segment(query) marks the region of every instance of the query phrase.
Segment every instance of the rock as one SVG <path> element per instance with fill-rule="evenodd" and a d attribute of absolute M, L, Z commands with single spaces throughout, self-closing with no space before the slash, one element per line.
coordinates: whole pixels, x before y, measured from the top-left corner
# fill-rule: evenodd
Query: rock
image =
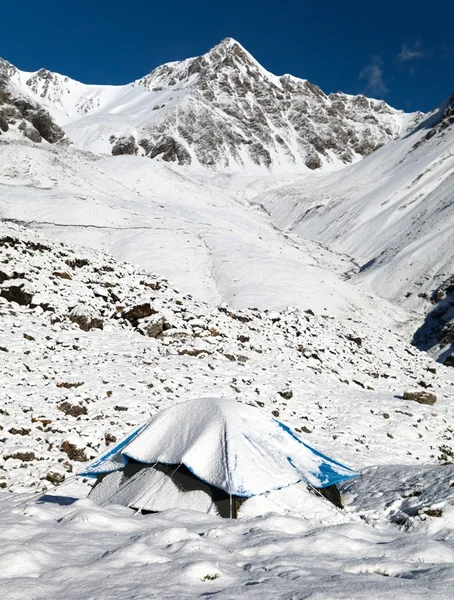
<path fill-rule="evenodd" d="M 421 404 L 431 405 L 435 404 L 437 399 L 435 394 L 425 391 L 405 391 L 402 397 L 406 400 L 409 400 L 417 402 Z"/>
<path fill-rule="evenodd" d="M 352 334 L 348 334 L 350 335 L 347 335 L 347 339 L 353 342 L 359 346 L 360 348 L 362 345 L 362 339 L 359 337 L 353 336 Z"/>
<path fill-rule="evenodd" d="M 8 455 L 4 455 L 5 460 L 6 459 L 11 458 L 23 461 L 24 462 L 29 462 L 35 460 L 36 460 L 36 455 L 31 451 L 18 451 L 16 452 L 12 452 L 14 453 Z"/>
<path fill-rule="evenodd" d="M 79 448 L 74 444 L 70 443 L 68 440 L 62 443 L 60 448 L 67 454 L 69 459 L 78 462 L 86 462 L 88 459 L 83 448 Z"/>
<path fill-rule="evenodd" d="M 31 430 L 29 429 L 23 428 L 17 429 L 13 427 L 14 428 L 9 429 L 9 433 L 12 435 L 20 435 L 22 436 L 29 435 Z"/>
<path fill-rule="evenodd" d="M 178 354 L 182 356 L 187 355 L 193 357 L 198 357 L 199 355 L 206 354 L 212 354 L 206 350 L 202 349 L 197 349 L 193 348 L 195 349 L 185 349 L 179 350 Z M 235 358 L 231 359 L 235 361 Z"/>
<path fill-rule="evenodd" d="M 133 326 L 137 326 L 139 320 L 158 313 L 155 309 L 151 307 L 150 303 L 143 303 L 145 304 L 137 305 L 121 313 L 122 318 L 130 322 Z"/>
<path fill-rule="evenodd" d="M 112 147 L 112 155 L 136 155 L 139 149 L 136 143 L 134 136 L 131 135 L 127 136 L 123 136 L 117 139 L 116 140 Z"/>
<path fill-rule="evenodd" d="M 245 335 L 240 335 L 236 338 L 242 343 L 246 343 L 250 341 L 250 337 Z"/>
<path fill-rule="evenodd" d="M 84 382 L 60 382 L 55 385 L 59 388 L 63 388 L 67 389 L 76 388 L 81 386 L 84 385 Z"/>
<path fill-rule="evenodd" d="M 51 274 L 55 277 L 62 278 L 60 279 L 72 280 L 72 278 L 70 274 L 66 272 L 55 271 Z"/>
<path fill-rule="evenodd" d="M 67 265 L 74 269 L 77 268 L 81 268 L 85 266 L 88 266 L 90 263 L 88 259 L 74 258 L 76 259 L 69 259 L 65 261 Z"/>
<path fill-rule="evenodd" d="M 65 479 L 65 474 L 64 470 L 58 467 L 56 468 L 51 468 L 47 473 L 45 479 L 54 485 L 58 485 L 62 483 Z"/>
<path fill-rule="evenodd" d="M 178 161 L 179 165 L 187 165 L 191 164 L 191 156 L 183 145 L 170 136 L 164 136 L 151 148 L 147 152 L 147 147 L 144 143 L 148 140 L 142 140 L 139 142 L 146 152 L 146 154 L 152 158 L 159 156 L 166 162 L 173 162 Z"/>
<path fill-rule="evenodd" d="M 104 437 L 106 446 L 108 446 L 111 444 L 116 442 L 118 438 L 109 432 L 107 432 Z"/>
<path fill-rule="evenodd" d="M 442 517 L 443 514 L 441 509 L 426 508 L 428 509 L 423 509 L 422 508 L 421 513 L 430 517 L 434 517 L 438 518 Z"/>
<path fill-rule="evenodd" d="M 291 389 L 287 389 L 287 390 L 278 391 L 278 393 L 283 399 L 290 400 L 293 396 L 293 392 Z"/>
<path fill-rule="evenodd" d="M 144 328 L 145 332 L 148 337 L 156 338 L 163 333 L 166 328 L 166 320 L 162 317 L 151 323 Z"/>
<path fill-rule="evenodd" d="M 15 302 L 20 305 L 25 306 L 29 306 L 31 303 L 34 295 L 24 290 L 24 284 L 22 284 L 18 286 L 13 285 L 8 287 L 1 288 L 0 295 L 8 301 L 11 302 Z"/>
<path fill-rule="evenodd" d="M 40 134 L 35 127 L 28 122 L 24 120 L 22 120 L 19 126 L 19 130 L 23 133 L 23 135 L 31 141 L 35 143 L 41 143 L 42 139 Z"/>
<path fill-rule="evenodd" d="M 58 409 L 64 413 L 65 415 L 69 415 L 74 417 L 78 417 L 78 416 L 87 414 L 87 408 L 83 406 L 79 405 L 74 405 L 66 401 L 58 406 Z"/>
<path fill-rule="evenodd" d="M 1 114 L 0 115 L 0 130 L 6 133 L 9 129 L 9 126 L 7 121 L 5 117 Z"/>
<path fill-rule="evenodd" d="M 443 364 L 446 366 L 450 367 L 454 367 L 454 354 L 450 354 L 445 360 Z"/>
<path fill-rule="evenodd" d="M 84 306 L 80 305 L 74 308 L 69 314 L 69 319 L 74 323 L 78 324 L 80 328 L 84 331 L 88 331 L 92 329 L 103 329 L 104 325 L 103 320 L 97 317 L 92 316 L 86 309 Z"/>

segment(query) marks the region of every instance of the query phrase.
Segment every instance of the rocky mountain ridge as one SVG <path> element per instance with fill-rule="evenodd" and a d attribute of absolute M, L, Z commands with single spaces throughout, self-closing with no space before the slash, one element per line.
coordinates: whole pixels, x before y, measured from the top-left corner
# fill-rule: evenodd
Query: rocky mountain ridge
<path fill-rule="evenodd" d="M 360 159 L 414 126 L 421 117 L 421 113 L 407 114 L 392 108 L 383 101 L 337 93 L 327 96 L 319 87 L 305 80 L 288 75 L 277 77 L 268 72 L 235 40 L 227 38 L 203 56 L 162 65 L 143 78 L 125 86 L 102 86 L 86 85 L 43 69 L 35 73 L 24 73 L 4 61 L 0 66 L 0 71 L 24 91 L 45 106 L 78 147 L 102 153 L 144 155 L 196 169 L 200 168 L 225 172 L 301 172 L 323 168 L 337 168 Z"/>
<path fill-rule="evenodd" d="M 42 105 L 20 89 L 11 79 L 11 75 L 15 73 L 15 68 L 11 65 L 0 59 L 0 139 L 26 139 L 35 143 L 47 142 L 52 143 L 65 141 L 65 133 L 55 122 L 49 113 Z"/>
<path fill-rule="evenodd" d="M 359 268 L 349 276 L 356 282 L 398 305 L 420 312 L 425 317 L 413 338 L 415 345 L 428 351 L 446 365 L 454 365 L 454 318 L 452 233 L 454 225 L 454 94 L 431 112 L 410 134 L 385 146 L 363 161 L 344 170 L 321 178 L 306 178 L 257 196 L 254 200 L 270 214 L 278 228 L 325 244 L 329 247 L 355 257 Z"/>

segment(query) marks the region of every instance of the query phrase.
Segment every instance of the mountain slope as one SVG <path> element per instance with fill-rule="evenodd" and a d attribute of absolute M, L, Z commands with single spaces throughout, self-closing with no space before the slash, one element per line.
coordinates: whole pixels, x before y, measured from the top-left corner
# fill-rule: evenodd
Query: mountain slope
<path fill-rule="evenodd" d="M 271 226 L 266 215 L 235 198 L 228 190 L 222 191 L 205 181 L 196 181 L 162 163 L 152 163 L 144 157 L 121 156 L 102 158 L 72 148 L 0 143 L 0 219 L 25 221 L 30 227 L 43 229 L 56 239 L 69 241 L 108 251 L 121 260 L 126 260 L 170 278 L 179 286 L 201 300 L 219 303 L 224 301 L 238 308 L 252 307 L 280 309 L 290 305 L 334 315 L 343 315 L 375 321 L 378 317 L 388 324 L 408 321 L 409 315 L 342 280 L 342 274 L 353 267 L 348 258 L 329 252 L 318 244 L 290 239 Z"/>
<path fill-rule="evenodd" d="M 262 205 L 271 215 L 278 227 L 321 242 L 354 257 L 358 263 L 358 273 L 352 277 L 378 294 L 395 302 L 425 314 L 433 308 L 432 302 L 444 301 L 440 324 L 441 328 L 451 319 L 449 305 L 450 285 L 453 277 L 454 251 L 451 234 L 454 230 L 454 96 L 451 96 L 429 115 L 416 130 L 404 137 L 387 145 L 363 161 L 338 173 L 319 178 L 314 177 L 258 195 L 254 201 Z M 434 339 L 435 351 L 445 353 L 451 341 L 448 336 L 444 342 Z"/>
<path fill-rule="evenodd" d="M 0 378 L 3 400 L 0 415 L 2 446 L 0 453 L 0 484 L 16 491 L 48 481 L 63 479 L 87 460 L 158 409 L 190 397 L 233 396 L 289 423 L 300 434 L 304 431 L 309 440 L 316 435 L 318 448 L 357 468 L 372 464 L 444 462 L 446 453 L 453 453 L 451 425 L 454 408 L 450 401 L 454 372 L 441 366 L 434 371 L 432 358 L 411 348 L 401 336 L 383 326 L 384 321 L 335 317 L 292 309 L 281 311 L 243 310 L 198 302 L 163 278 L 99 252 L 54 242 L 14 224 L 0 224 Z M 401 398 L 406 389 L 436 394 L 436 408 Z"/>
<path fill-rule="evenodd" d="M 102 153 L 125 154 L 138 154 L 199 168 L 229 172 L 299 172 L 322 167 L 337 168 L 366 156 L 385 143 L 399 136 L 420 117 L 421 113 L 407 114 L 389 107 L 385 102 L 339 93 L 326 96 L 316 85 L 289 75 L 277 77 L 268 72 L 236 41 L 228 38 L 203 56 L 163 65 L 141 79 L 125 86 L 101 86 L 85 85 L 58 74 L 42 69 L 36 73 L 21 72 L 7 63 L 4 69 L 8 76 L 26 92 L 44 104 L 78 147 Z"/>

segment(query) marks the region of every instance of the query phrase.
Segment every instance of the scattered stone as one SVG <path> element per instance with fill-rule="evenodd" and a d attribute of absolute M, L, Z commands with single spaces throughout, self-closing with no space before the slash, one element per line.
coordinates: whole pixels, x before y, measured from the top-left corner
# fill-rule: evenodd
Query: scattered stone
<path fill-rule="evenodd" d="M 26 451 L 24 452 L 20 451 L 8 455 L 4 455 L 5 460 L 6 459 L 10 458 L 20 460 L 24 462 L 30 462 L 34 460 L 36 460 L 36 455 L 31 451 Z"/>
<path fill-rule="evenodd" d="M 29 429 L 23 428 L 17 429 L 13 427 L 14 428 L 9 429 L 9 433 L 13 435 L 20 435 L 22 436 L 29 435 L 31 430 Z"/>
<path fill-rule="evenodd" d="M 72 280 L 72 278 L 70 274 L 66 272 L 55 271 L 51 274 L 54 276 L 59 278 L 68 280 Z"/>
<path fill-rule="evenodd" d="M 9 287 L 5 287 L 1 288 L 0 295 L 4 298 L 9 302 L 15 302 L 22 306 L 29 306 L 31 303 L 34 295 L 24 290 L 24 284 L 18 285 L 20 286 L 13 285 Z"/>
<path fill-rule="evenodd" d="M 65 473 L 54 470 L 51 470 L 47 472 L 45 479 L 54 485 L 58 485 L 64 482 L 65 478 Z"/>
<path fill-rule="evenodd" d="M 122 312 L 121 317 L 130 322 L 133 326 L 137 326 L 139 320 L 148 317 L 152 315 L 157 314 L 158 311 L 151 307 L 150 303 L 146 303 L 139 305 L 137 305 L 129 309 Z"/>
<path fill-rule="evenodd" d="M 104 324 L 103 320 L 97 317 L 93 317 L 90 313 L 86 311 L 85 307 L 81 306 L 76 306 L 69 314 L 69 319 L 74 323 L 78 324 L 80 328 L 84 331 L 89 331 L 92 329 L 104 329 Z"/>
<path fill-rule="evenodd" d="M 403 399 L 417 402 L 420 404 L 432 405 L 436 403 L 437 398 L 435 394 L 429 392 L 423 391 L 405 391 L 403 395 Z"/>
<path fill-rule="evenodd" d="M 108 433 L 105 434 L 105 442 L 106 446 L 109 446 L 111 444 L 116 442 L 117 441 L 117 437 L 112 434 L 108 432 Z"/>
<path fill-rule="evenodd" d="M 441 509 L 437 509 L 430 508 L 426 509 L 422 509 L 421 512 L 421 513 L 426 515 L 430 517 L 434 517 L 438 518 L 442 517 L 443 513 Z"/>
<path fill-rule="evenodd" d="M 290 389 L 286 389 L 288 390 L 284 390 L 278 391 L 278 393 L 283 399 L 290 400 L 293 396 L 293 391 Z"/>
<path fill-rule="evenodd" d="M 84 382 L 60 382 L 55 385 L 59 388 L 63 388 L 67 389 L 76 388 L 81 386 L 84 385 Z"/>
<path fill-rule="evenodd" d="M 58 409 L 64 413 L 65 415 L 69 415 L 75 417 L 82 415 L 87 415 L 87 408 L 83 406 L 79 405 L 74 405 L 66 401 L 58 405 Z"/>
<path fill-rule="evenodd" d="M 74 258 L 76 259 L 69 259 L 65 261 L 67 265 L 74 269 L 79 268 L 81 268 L 85 266 L 88 266 L 90 263 L 88 259 Z"/>
<path fill-rule="evenodd" d="M 362 345 L 362 338 L 353 336 L 354 335 L 350 334 L 346 336 L 348 340 L 353 342 L 359 346 L 360 348 Z"/>
<path fill-rule="evenodd" d="M 157 338 L 165 331 L 168 324 L 164 317 L 160 317 L 149 324 L 145 328 L 145 332 L 148 337 Z"/>
<path fill-rule="evenodd" d="M 61 446 L 61 450 L 67 454 L 69 459 L 78 462 L 86 462 L 88 459 L 83 448 L 79 448 L 74 444 L 72 444 L 68 441 L 64 441 Z"/>
<path fill-rule="evenodd" d="M 187 355 L 193 357 L 197 357 L 203 354 L 211 354 L 211 353 L 204 349 L 182 349 L 178 351 L 178 355 L 184 356 L 182 355 Z"/>

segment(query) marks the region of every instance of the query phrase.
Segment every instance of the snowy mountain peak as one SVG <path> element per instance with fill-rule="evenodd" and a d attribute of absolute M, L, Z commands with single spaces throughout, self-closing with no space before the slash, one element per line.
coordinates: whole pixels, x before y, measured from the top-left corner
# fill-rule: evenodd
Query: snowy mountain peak
<path fill-rule="evenodd" d="M 227 37 L 205 54 L 178 62 L 166 63 L 131 84 L 116 86 L 85 85 L 59 74 L 42 69 L 34 73 L 21 72 L 5 62 L 2 70 L 23 92 L 44 105 L 59 125 L 63 126 L 69 138 L 80 148 L 106 154 L 134 154 L 176 163 L 197 170 L 252 173 L 275 172 L 300 172 L 322 168 L 332 170 L 358 160 L 400 135 L 420 117 L 420 113 L 409 114 L 393 109 L 384 102 L 340 93 L 327 95 L 317 86 L 306 80 L 289 75 L 275 76 L 260 65 L 240 43 Z"/>

